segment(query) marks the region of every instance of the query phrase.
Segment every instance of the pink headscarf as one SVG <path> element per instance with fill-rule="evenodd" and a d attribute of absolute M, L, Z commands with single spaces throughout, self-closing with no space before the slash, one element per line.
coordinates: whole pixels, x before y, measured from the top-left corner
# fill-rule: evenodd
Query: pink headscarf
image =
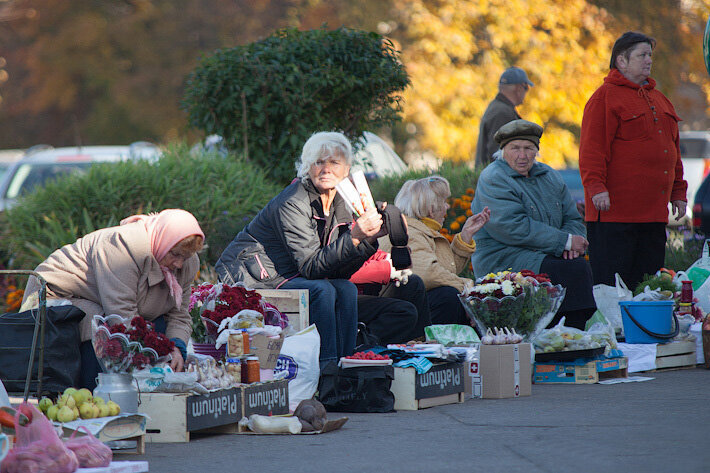
<path fill-rule="evenodd" d="M 148 215 L 134 215 L 121 220 L 120 225 L 128 224 L 141 221 L 145 226 L 148 233 L 152 254 L 159 263 L 177 243 L 192 235 L 198 235 L 205 239 L 204 235 L 195 217 L 189 212 L 179 209 L 167 209 L 157 213 L 152 213 Z M 175 276 L 166 266 L 160 266 L 162 272 L 178 307 L 182 304 L 182 289 Z"/>

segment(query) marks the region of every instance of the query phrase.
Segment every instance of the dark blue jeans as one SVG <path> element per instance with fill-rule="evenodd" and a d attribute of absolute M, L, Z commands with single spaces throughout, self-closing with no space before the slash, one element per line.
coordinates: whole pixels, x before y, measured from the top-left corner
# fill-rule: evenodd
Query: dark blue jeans
<path fill-rule="evenodd" d="M 330 279 L 312 280 L 301 277 L 297 277 L 283 284 L 280 288 L 287 289 L 309 289 L 309 302 L 310 322 L 315 324 L 318 330 L 321 342 L 320 355 L 321 363 L 333 360 L 337 360 L 341 357 L 351 355 L 354 351 L 357 333 L 358 312 L 357 307 L 357 287 L 348 280 L 338 279 Z"/>

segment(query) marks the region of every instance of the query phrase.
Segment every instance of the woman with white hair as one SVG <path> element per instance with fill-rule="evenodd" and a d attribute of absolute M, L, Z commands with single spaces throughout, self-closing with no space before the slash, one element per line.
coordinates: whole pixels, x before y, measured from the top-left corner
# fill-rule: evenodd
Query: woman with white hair
<path fill-rule="evenodd" d="M 468 262 L 475 249 L 474 235 L 488 222 L 490 215 L 488 208 L 468 218 L 464 224 L 461 232 L 456 235 L 451 243 L 440 233 L 448 208 L 447 198 L 451 195 L 449 182 L 441 176 L 435 175 L 405 182 L 395 199 L 395 204 L 406 217 L 409 236 L 409 244 L 412 254 L 412 272 L 422 278 L 426 289 L 432 324 L 469 324 L 468 319 L 457 296 L 470 280 L 458 276 Z M 383 250 L 387 246 L 388 242 L 382 241 Z"/>
<path fill-rule="evenodd" d="M 358 319 L 356 286 L 348 280 L 377 249 L 377 238 L 385 233 L 381 215 L 374 209 L 369 209 L 353 223 L 353 216 L 335 188 L 340 181 L 348 176 L 353 159 L 351 146 L 344 134 L 332 132 L 315 133 L 305 144 L 300 159 L 296 164 L 298 178 L 268 203 L 225 249 L 216 265 L 217 272 L 222 282 L 232 284 L 240 282 L 251 288 L 309 289 L 310 321 L 315 323 L 321 338 L 320 364 L 352 354 L 355 347 Z"/>

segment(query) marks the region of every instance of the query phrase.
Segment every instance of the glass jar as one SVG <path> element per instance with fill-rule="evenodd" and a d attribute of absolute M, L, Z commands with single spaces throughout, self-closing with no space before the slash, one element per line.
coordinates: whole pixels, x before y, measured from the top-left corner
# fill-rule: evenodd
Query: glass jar
<path fill-rule="evenodd" d="M 249 356 L 246 361 L 247 383 L 255 383 L 260 381 L 260 365 L 259 360 L 257 356 Z"/>

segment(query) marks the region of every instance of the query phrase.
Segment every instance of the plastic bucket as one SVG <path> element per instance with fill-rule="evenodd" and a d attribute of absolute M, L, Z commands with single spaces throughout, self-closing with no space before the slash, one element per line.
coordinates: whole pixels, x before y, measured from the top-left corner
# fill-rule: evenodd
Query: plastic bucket
<path fill-rule="evenodd" d="M 666 343 L 676 336 L 679 331 L 679 324 L 673 313 L 674 301 L 619 301 L 626 343 L 637 344 Z"/>

